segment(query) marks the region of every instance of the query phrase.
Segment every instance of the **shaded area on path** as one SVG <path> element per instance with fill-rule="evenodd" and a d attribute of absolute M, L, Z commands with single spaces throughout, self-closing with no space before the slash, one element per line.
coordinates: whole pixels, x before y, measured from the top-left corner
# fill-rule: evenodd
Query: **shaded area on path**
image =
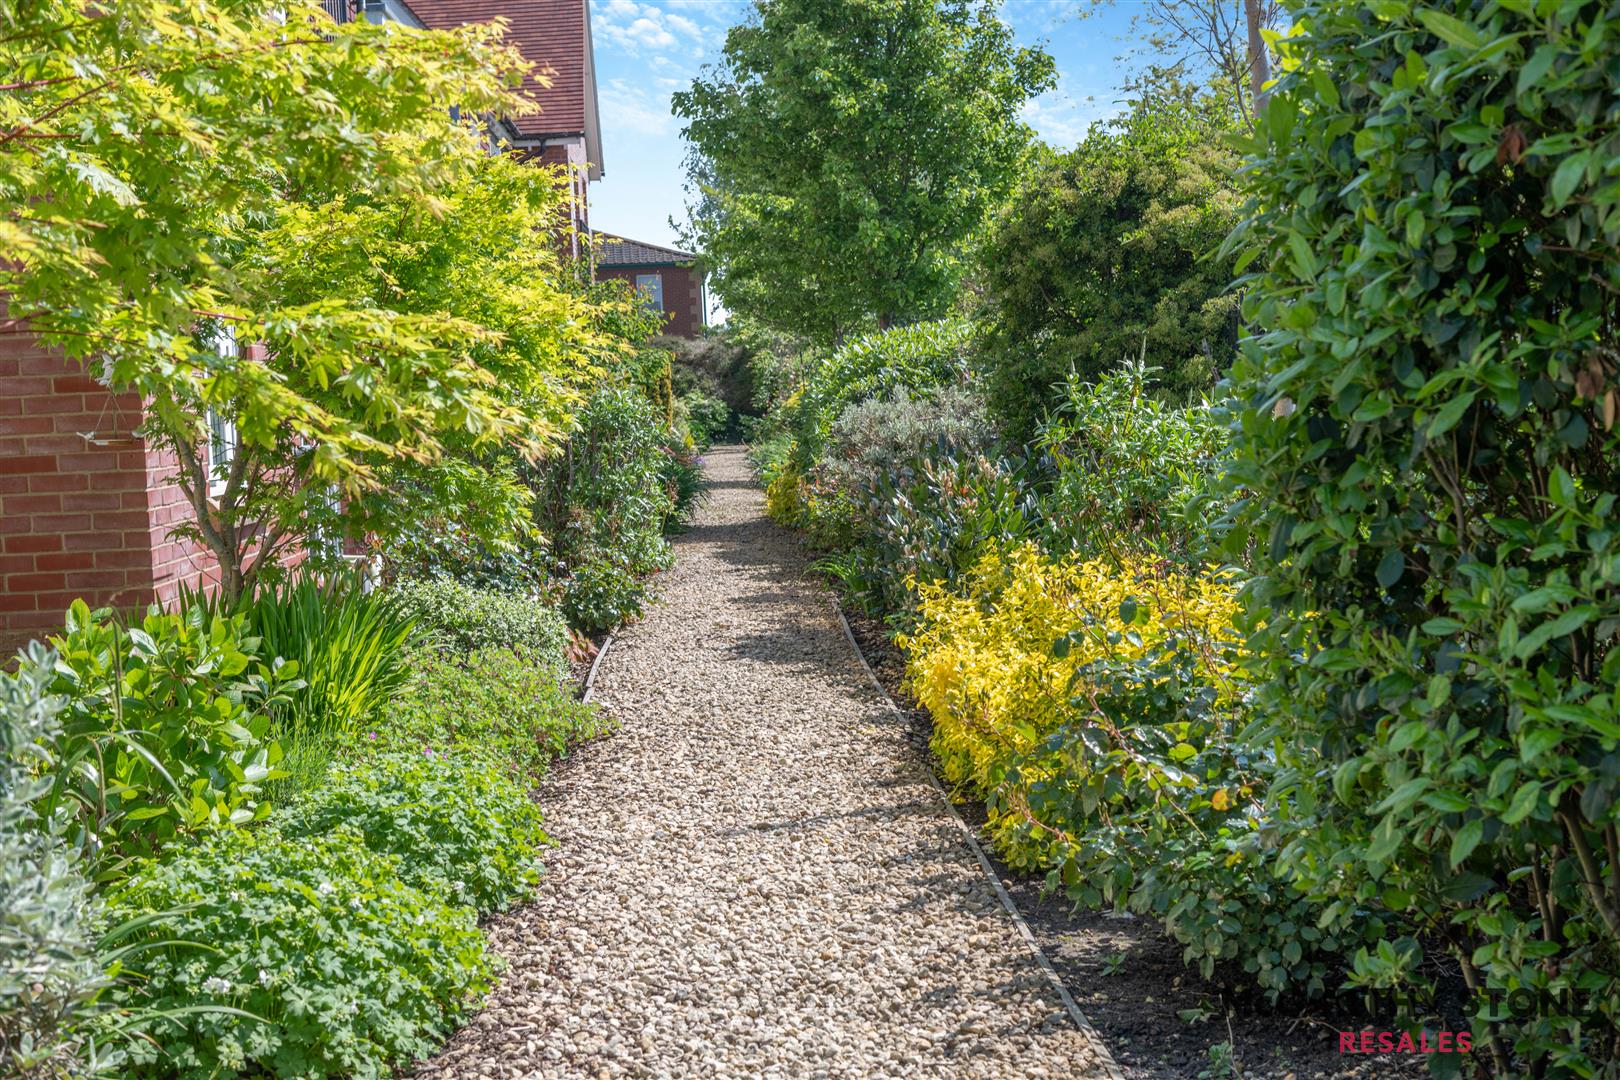
<path fill-rule="evenodd" d="M 872 688 L 842 634 L 830 594 L 807 576 L 807 561 L 789 534 L 767 521 L 739 449 L 723 448 L 708 456 L 709 494 L 692 528 L 676 538 L 677 567 L 659 579 L 660 602 L 619 637 L 597 676 L 595 698 L 622 723 L 619 733 L 588 748 L 542 790 L 548 828 L 559 844 L 534 904 L 492 921 L 492 940 L 511 966 L 486 1009 L 417 1075 L 439 1077 L 687 1076 L 1102 1077 L 1095 1049 L 1064 1012 L 927 778 L 918 748 Z"/>

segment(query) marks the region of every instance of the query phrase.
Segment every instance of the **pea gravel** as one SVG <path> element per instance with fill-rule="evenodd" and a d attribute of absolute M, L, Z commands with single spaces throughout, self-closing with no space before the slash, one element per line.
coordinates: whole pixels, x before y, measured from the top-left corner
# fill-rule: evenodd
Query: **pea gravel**
<path fill-rule="evenodd" d="M 416 1067 L 418 1077 L 1107 1077 L 1097 1046 L 1068 1016 L 925 772 L 924 758 L 874 689 L 845 639 L 830 595 L 806 576 L 806 560 L 789 534 L 766 520 L 740 450 L 725 447 L 706 462 L 711 489 L 692 529 L 676 539 L 677 566 L 660 581 L 661 602 L 617 639 L 597 675 L 595 697 L 623 726 L 567 764 L 541 795 L 556 847 L 535 903 L 493 920 L 490 936 L 510 966 L 484 1010 L 435 1058 Z"/>

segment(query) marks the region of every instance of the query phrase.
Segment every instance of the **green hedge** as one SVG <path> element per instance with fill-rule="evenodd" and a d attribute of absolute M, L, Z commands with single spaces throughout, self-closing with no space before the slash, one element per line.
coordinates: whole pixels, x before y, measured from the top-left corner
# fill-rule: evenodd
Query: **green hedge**
<path fill-rule="evenodd" d="M 1388 912 L 1402 928 L 1380 949 L 1355 955 L 1352 983 L 1372 989 L 1421 990 L 1434 968 L 1424 954 L 1441 949 L 1481 994 L 1469 1007 L 1492 1074 L 1585 1075 L 1620 1058 L 1620 714 L 1620 531 L 1612 524 L 1620 476 L 1616 381 L 1620 222 L 1620 11 L 1603 3 L 1447 3 L 1426 9 L 1397 0 L 1301 4 L 1245 178 L 1256 212 L 1239 236 L 1246 315 L 1258 325 L 1234 370 L 1235 493 L 1245 500 L 1236 542 L 1254 550 L 1256 573 L 1248 588 L 1250 646 L 1261 658 L 1256 744 L 1276 746 L 1284 767 L 1268 799 L 1280 867 L 1332 917 Z M 1488 992 L 1522 991 L 1492 1009 Z"/>

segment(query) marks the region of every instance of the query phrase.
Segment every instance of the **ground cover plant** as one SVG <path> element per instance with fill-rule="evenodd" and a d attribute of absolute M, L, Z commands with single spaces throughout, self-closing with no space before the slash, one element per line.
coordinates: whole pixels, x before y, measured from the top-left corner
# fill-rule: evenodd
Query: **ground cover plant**
<path fill-rule="evenodd" d="M 410 680 L 398 696 L 383 709 L 363 740 L 365 745 L 413 750 L 457 751 L 475 749 L 494 756 L 526 782 L 538 782 L 554 759 L 563 755 L 570 747 L 611 729 L 611 718 L 593 706 L 581 703 L 560 679 L 562 670 L 553 655 L 524 646 L 491 645 L 459 655 L 426 648 L 409 656 Z"/>
<path fill-rule="evenodd" d="M 318 787 L 307 791 L 276 819 L 277 828 L 290 839 L 320 837 L 340 827 L 355 830 L 373 852 L 399 857 L 398 871 L 403 881 L 481 913 L 504 908 L 531 889 L 541 875 L 540 851 L 549 841 L 540 826 L 540 812 L 526 789 L 503 768 L 475 749 L 443 750 L 427 747 L 369 754 L 333 767 Z"/>
<path fill-rule="evenodd" d="M 272 828 L 218 831 L 197 844 L 144 863 L 105 899 L 113 917 L 152 919 L 143 936 L 149 943 L 114 990 L 113 1005 L 161 1014 L 148 1028 L 150 1040 L 133 1043 L 125 1075 L 205 1077 L 253 1074 L 386 1076 L 389 1067 L 426 1055 L 492 985 L 493 967 L 470 908 L 458 906 L 437 888 L 420 889 L 401 880 L 399 859 L 371 851 L 360 836 L 346 828 L 292 839 Z M 199 1003 L 222 1007 L 198 1012 Z"/>

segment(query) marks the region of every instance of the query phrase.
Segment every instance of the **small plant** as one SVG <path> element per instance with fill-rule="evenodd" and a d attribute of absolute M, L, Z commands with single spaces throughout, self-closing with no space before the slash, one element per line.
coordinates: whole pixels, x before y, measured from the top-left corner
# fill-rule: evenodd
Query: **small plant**
<path fill-rule="evenodd" d="M 1104 978 L 1119 975 L 1130 953 L 1130 949 L 1121 949 L 1104 959 L 1101 974 Z"/>
<path fill-rule="evenodd" d="M 482 757 L 426 747 L 413 752 L 388 751 L 335 766 L 318 789 L 312 790 L 277 819 L 282 832 L 290 838 L 316 838 L 340 827 L 356 830 L 374 851 L 399 857 L 399 875 L 407 882 L 482 912 L 504 908 L 514 899 L 527 894 L 540 875 L 539 849 L 550 841 L 542 830 L 539 807 L 502 767 Z"/>
<path fill-rule="evenodd" d="M 403 662 L 403 652 L 415 634 L 415 616 L 388 593 L 364 590 L 357 575 L 344 575 L 328 583 L 306 575 L 277 586 L 266 587 L 238 604 L 236 611 L 245 617 L 248 632 L 259 638 L 259 655 L 295 661 L 303 685 L 279 712 L 283 731 L 349 734 L 395 695 L 409 674 Z"/>
<path fill-rule="evenodd" d="M 470 909 L 453 905 L 437 889 L 421 889 L 400 880 L 398 859 L 370 852 L 361 837 L 346 828 L 293 838 L 264 828 L 215 833 L 196 846 L 176 849 L 161 861 L 147 861 L 106 899 L 110 916 L 146 922 L 130 938 L 130 967 L 111 995 L 116 1007 L 144 1011 L 147 1039 L 131 1043 L 125 1076 L 197 1079 L 266 1074 L 278 1076 L 387 1075 L 387 1066 L 427 1055 L 492 985 L 492 965 Z"/>
<path fill-rule="evenodd" d="M 0 674 L 0 914 L 0 1069 L 6 1076 L 69 1075 L 83 1067 L 84 1046 L 73 1023 L 106 981 L 95 951 L 99 908 L 75 851 L 36 812 L 34 803 L 49 792 L 56 763 L 48 750 L 61 738 L 60 701 L 48 695 L 55 658 L 34 642 L 19 675 Z"/>
<path fill-rule="evenodd" d="M 223 617 L 197 608 L 169 615 L 154 606 L 138 626 L 126 628 L 105 611 L 92 612 L 82 600 L 69 610 L 64 633 L 50 639 L 56 653 L 50 690 L 63 701 L 63 729 L 50 751 L 55 755 L 54 783 L 38 805 L 47 820 L 62 812 L 73 819 L 73 840 L 98 853 L 97 875 L 116 877 L 128 856 L 150 853 L 179 833 L 258 820 L 270 812 L 261 785 L 276 777 L 282 751 L 270 737 L 271 712 L 301 686 L 294 663 L 255 663 L 242 616 Z M 33 678 L 46 652 L 23 656 L 21 670 Z"/>
<path fill-rule="evenodd" d="M 1211 1045 L 1206 1052 L 1207 1064 L 1198 1072 L 1199 1080 L 1244 1080 L 1234 1044 L 1229 1040 Z"/>
<path fill-rule="evenodd" d="M 424 649 L 411 656 L 412 679 L 386 708 L 363 747 L 374 740 L 378 749 L 420 750 L 424 747 L 452 750 L 477 748 L 508 764 L 521 781 L 532 784 L 544 774 L 551 760 L 563 754 L 571 745 L 609 730 L 612 722 L 594 705 L 582 704 L 559 682 L 557 669 L 550 659 L 527 647 L 490 646 L 457 656 Z"/>
<path fill-rule="evenodd" d="M 411 616 L 426 633 L 457 652 L 467 652 L 492 646 L 517 646 L 560 667 L 568 640 L 568 628 L 557 612 L 528 596 L 477 589 L 448 579 L 401 582 L 391 590 L 400 609 Z"/>

